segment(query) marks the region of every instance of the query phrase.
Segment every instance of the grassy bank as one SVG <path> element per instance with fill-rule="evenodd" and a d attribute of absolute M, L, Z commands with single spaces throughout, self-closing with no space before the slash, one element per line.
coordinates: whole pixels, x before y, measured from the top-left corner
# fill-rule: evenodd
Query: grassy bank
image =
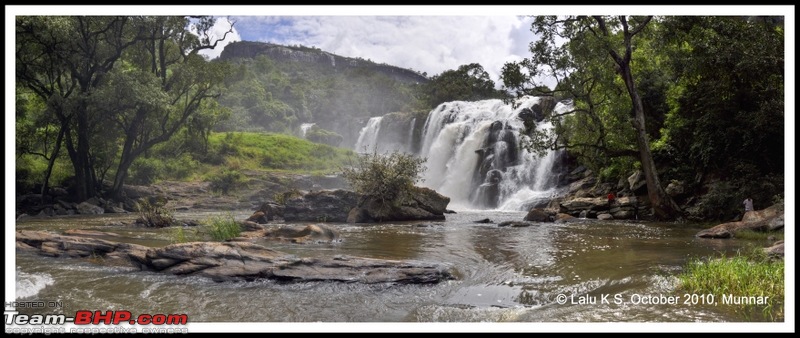
<path fill-rule="evenodd" d="M 227 133 L 213 133 L 209 139 L 210 154 L 206 160 L 212 163 L 223 164 L 228 168 L 255 170 L 278 170 L 312 172 L 338 171 L 341 166 L 347 164 L 354 152 L 345 149 L 333 147 L 325 144 L 315 143 L 289 135 L 272 133 L 235 132 Z"/>
<path fill-rule="evenodd" d="M 720 305 L 733 307 L 734 311 L 742 315 L 749 320 L 781 321 L 784 317 L 784 261 L 780 259 L 772 259 L 765 254 L 761 248 L 754 247 L 747 250 L 738 252 L 735 256 L 729 257 L 721 256 L 708 259 L 694 259 L 689 262 L 683 272 L 679 277 L 681 291 L 691 294 L 704 295 L 712 294 Z M 757 300 L 756 304 L 726 304 L 726 296 L 729 303 L 736 303 L 729 301 L 735 297 L 748 297 L 747 301 Z"/>
<path fill-rule="evenodd" d="M 131 185 L 148 185 L 161 181 L 210 182 L 212 190 L 225 193 L 246 183 L 249 177 L 257 176 L 261 173 L 283 173 L 321 175 L 339 172 L 341 168 L 355 161 L 355 153 L 347 149 L 316 143 L 287 134 L 247 132 L 229 132 L 225 133 L 211 133 L 206 146 L 182 140 L 178 138 L 156 146 L 150 151 L 136 159 L 130 169 L 125 183 Z M 24 155 L 16 160 L 17 190 L 26 192 L 33 191 L 35 186 L 43 181 L 47 162 L 42 156 Z M 68 177 L 72 176 L 72 168 L 64 153 L 56 162 L 50 181 L 50 186 L 60 186 Z M 110 167 L 103 178 L 107 181 L 113 179 L 115 167 Z"/>

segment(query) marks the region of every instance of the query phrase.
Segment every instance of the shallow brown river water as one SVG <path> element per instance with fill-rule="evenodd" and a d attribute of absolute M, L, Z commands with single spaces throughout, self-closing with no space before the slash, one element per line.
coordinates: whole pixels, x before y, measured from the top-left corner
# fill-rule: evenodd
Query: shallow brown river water
<path fill-rule="evenodd" d="M 714 295 L 716 304 L 705 304 L 676 289 L 676 276 L 691 258 L 733 253 L 754 241 L 699 239 L 693 235 L 702 228 L 698 225 L 586 220 L 573 223 L 543 223 L 523 228 L 499 227 L 495 224 L 478 224 L 473 221 L 489 218 L 496 223 L 508 220 L 522 220 L 522 212 L 463 211 L 447 216 L 447 221 L 365 225 L 332 224 L 341 231 L 342 242 L 332 244 L 259 243 L 298 256 L 328 256 L 340 254 L 367 257 L 440 263 L 449 266 L 458 278 L 435 285 L 370 285 L 320 282 L 284 284 L 268 281 L 219 283 L 199 277 L 183 277 L 97 265 L 84 260 L 51 258 L 27 254 L 16 254 L 17 300 L 57 301 L 62 307 L 49 310 L 54 313 L 72 314 L 79 310 L 127 310 L 133 313 L 186 313 L 192 322 L 309 322 L 408 323 L 412 322 L 624 323 L 713 323 L 760 321 L 764 319 L 744 318 L 733 305 L 722 305 L 722 295 Z M 131 219 L 134 215 L 32 219 L 16 223 L 17 229 L 62 231 L 68 229 L 90 229 L 108 231 L 123 236 L 111 239 L 152 246 L 169 245 L 169 230 L 103 225 L 111 220 Z M 222 213 L 178 213 L 178 218 L 201 219 Z M 244 210 L 232 215 L 238 219 L 247 217 L 251 211 Z"/>

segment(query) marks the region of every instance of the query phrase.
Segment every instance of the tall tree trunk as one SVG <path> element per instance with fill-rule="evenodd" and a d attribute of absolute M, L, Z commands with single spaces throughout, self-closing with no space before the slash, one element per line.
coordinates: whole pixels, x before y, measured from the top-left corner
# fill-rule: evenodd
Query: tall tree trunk
<path fill-rule="evenodd" d="M 120 158 L 119 164 L 116 172 L 112 189 L 111 196 L 115 198 L 120 198 L 125 177 L 127 176 L 127 172 L 133 161 L 139 154 L 134 154 L 134 143 L 136 134 L 135 131 L 135 126 L 128 129 Z M 137 118 L 133 121 L 139 121 L 142 119 L 137 115 Z M 143 113 L 141 117 L 144 117 Z"/>
<path fill-rule="evenodd" d="M 648 191 L 648 197 L 651 203 L 655 216 L 665 220 L 673 220 L 681 216 L 680 208 L 666 193 L 660 182 L 650 148 L 646 128 L 643 104 L 636 88 L 630 64 L 632 56 L 632 37 L 642 31 L 652 18 L 652 16 L 648 17 L 636 27 L 629 27 L 626 16 L 620 16 L 619 19 L 622 26 L 624 52 L 621 56 L 612 46 L 607 45 L 607 51 L 618 67 L 618 72 L 624 82 L 632 103 L 631 122 L 636 134 L 636 139 L 640 160 L 645 177 Z M 608 38 L 610 33 L 603 18 L 599 16 L 595 16 L 600 31 L 604 37 Z"/>
<path fill-rule="evenodd" d="M 77 129 L 77 144 L 71 153 L 71 157 L 76 177 L 76 196 L 79 201 L 83 201 L 95 195 L 95 185 L 92 164 L 89 157 L 89 133 L 87 113 L 85 107 L 79 107 L 76 115 Z"/>
<path fill-rule="evenodd" d="M 57 136 L 53 151 L 48 161 L 48 164 L 42 186 L 41 195 L 41 201 L 43 205 L 44 203 L 45 195 L 48 191 L 49 185 L 49 180 L 51 176 L 55 161 L 58 156 L 65 131 L 64 125 L 62 125 Z"/>
<path fill-rule="evenodd" d="M 679 206 L 667 195 L 664 189 L 661 185 L 649 145 L 648 137 L 645 126 L 645 121 L 643 105 L 635 85 L 629 64 L 620 65 L 620 72 L 623 78 L 632 101 L 632 117 L 631 121 L 636 133 L 636 137 L 637 145 L 639 150 L 640 160 L 647 184 L 648 196 L 656 216 L 661 219 L 670 220 L 678 218 L 681 214 Z"/>

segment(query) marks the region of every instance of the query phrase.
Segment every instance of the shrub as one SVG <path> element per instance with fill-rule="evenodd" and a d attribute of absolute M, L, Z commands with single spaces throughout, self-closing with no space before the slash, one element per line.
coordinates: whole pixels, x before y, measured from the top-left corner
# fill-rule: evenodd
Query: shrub
<path fill-rule="evenodd" d="M 209 180 L 210 184 L 210 190 L 220 192 L 226 194 L 231 190 L 236 188 L 240 184 L 244 182 L 243 175 L 239 171 L 235 170 L 224 170 L 219 174 L 211 176 Z"/>
<path fill-rule="evenodd" d="M 225 241 L 239 236 L 241 232 L 241 227 L 234 219 L 231 214 L 226 216 L 217 216 L 209 218 L 204 222 L 212 239 L 219 241 Z"/>
<path fill-rule="evenodd" d="M 273 198 L 277 204 L 284 205 L 285 205 L 288 200 L 297 197 L 302 196 L 302 194 L 299 189 L 293 188 L 288 191 L 284 192 L 276 193 L 273 196 Z"/>
<path fill-rule="evenodd" d="M 157 179 L 161 177 L 164 170 L 163 159 L 139 157 L 132 164 L 128 172 L 128 181 L 130 184 L 141 185 L 146 185 L 154 183 Z"/>
<path fill-rule="evenodd" d="M 177 222 L 172 213 L 169 209 L 165 207 L 166 201 L 165 199 L 154 198 L 144 199 L 138 202 L 138 210 L 139 216 L 135 222 L 150 227 L 168 227 L 176 224 Z"/>
<path fill-rule="evenodd" d="M 386 155 L 379 154 L 375 151 L 372 153 L 360 154 L 356 164 L 342 169 L 343 177 L 357 193 L 380 203 L 381 207 L 387 207 L 400 204 L 409 196 L 414 185 L 421 180 L 420 174 L 427 168 L 423 165 L 426 159 L 416 157 L 407 153 L 396 152 Z"/>
<path fill-rule="evenodd" d="M 184 243 L 196 241 L 198 240 L 198 234 L 197 229 L 188 229 L 184 226 L 175 226 L 170 234 L 170 242 L 174 244 L 177 243 Z"/>

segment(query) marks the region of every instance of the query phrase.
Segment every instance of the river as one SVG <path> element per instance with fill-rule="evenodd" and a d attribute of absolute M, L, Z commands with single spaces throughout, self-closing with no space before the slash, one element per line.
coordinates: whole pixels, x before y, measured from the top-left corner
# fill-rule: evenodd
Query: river
<path fill-rule="evenodd" d="M 524 218 L 523 212 L 461 211 L 456 214 L 447 214 L 447 221 L 359 225 L 331 224 L 341 232 L 342 242 L 330 244 L 300 244 L 265 242 L 259 244 L 299 256 L 328 256 L 341 254 L 365 257 L 432 262 L 447 265 L 457 278 L 434 285 L 370 285 L 323 282 L 284 284 L 268 281 L 218 283 L 201 277 L 185 277 L 99 265 L 86 260 L 44 257 L 20 252 L 16 256 L 17 300 L 42 300 L 58 302 L 59 306 L 48 311 L 70 315 L 79 310 L 127 310 L 133 313 L 185 313 L 192 322 L 253 322 L 257 323 L 320 322 L 393 323 L 438 322 L 600 323 L 613 322 L 644 323 L 698 322 L 702 323 L 747 322 L 734 306 L 720 305 L 721 295 L 715 295 L 716 305 L 705 304 L 676 290 L 676 276 L 690 259 L 734 253 L 753 241 L 701 239 L 693 236 L 702 226 L 689 224 L 586 220 L 569 223 L 540 223 L 529 227 L 513 228 L 474 222 L 488 217 L 493 223 Z M 169 245 L 169 230 L 103 225 L 109 221 L 131 219 L 134 215 L 102 215 L 52 218 L 34 218 L 18 222 L 17 229 L 61 231 L 74 228 L 109 231 L 121 236 L 107 239 L 153 246 Z M 178 218 L 201 219 L 217 213 L 177 213 Z M 231 215 L 238 219 L 245 218 L 251 211 L 244 210 Z"/>

